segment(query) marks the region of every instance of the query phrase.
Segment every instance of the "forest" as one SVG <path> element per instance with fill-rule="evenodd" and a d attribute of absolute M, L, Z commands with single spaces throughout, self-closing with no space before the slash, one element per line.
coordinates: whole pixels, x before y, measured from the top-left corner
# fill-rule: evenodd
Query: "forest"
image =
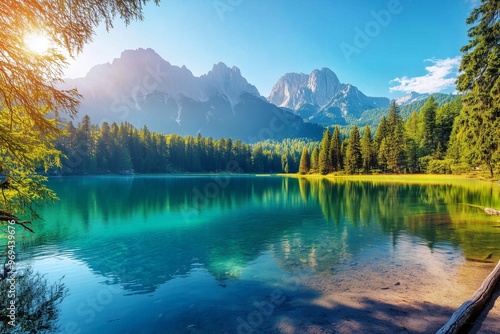
<path fill-rule="evenodd" d="M 229 138 L 217 139 L 200 135 L 183 137 L 175 134 L 161 134 L 149 131 L 146 125 L 140 131 L 126 122 L 117 125 L 104 122 L 99 126 L 92 124 L 90 117 L 85 115 L 76 128 L 71 121 L 65 124 L 64 134 L 57 139 L 56 146 L 64 155 L 62 168 L 54 172 L 65 174 L 142 173 L 224 172 L 229 162 L 237 162 L 237 171 L 243 173 L 341 173 L 345 174 L 370 173 L 460 173 L 468 170 L 469 166 L 461 163 L 453 150 L 457 146 L 450 146 L 454 121 L 463 105 L 460 96 L 439 107 L 432 95 L 418 111 L 414 111 L 405 122 L 400 114 L 400 108 L 393 102 L 377 128 L 372 129 L 369 125 L 360 130 L 355 124 L 348 136 L 343 136 L 347 129 L 338 127 L 326 129 L 321 143 L 303 139 L 289 139 L 279 142 L 269 140 L 251 144 Z"/>
<path fill-rule="evenodd" d="M 405 122 L 400 114 L 400 109 L 393 100 L 386 116 L 383 116 L 374 134 L 372 129 L 368 124 L 361 131 L 355 124 L 347 138 L 343 138 L 338 126 L 334 128 L 333 133 L 326 129 L 319 147 L 315 147 L 312 152 L 304 148 L 301 157 L 299 169 L 300 174 L 316 173 L 325 174 L 336 172 L 341 172 L 347 174 L 392 173 L 396 174 L 407 173 L 425 173 L 446 174 L 467 172 L 470 168 L 468 164 L 464 164 L 454 150 L 457 146 L 453 135 L 453 124 L 462 107 L 462 101 L 460 95 L 450 102 L 439 107 L 431 95 L 417 113 L 415 110 Z"/>
<path fill-rule="evenodd" d="M 263 141 L 253 145 L 245 144 L 240 140 L 207 138 L 200 135 L 183 137 L 176 134 L 166 135 L 152 132 L 145 126 L 139 130 L 126 122 L 120 124 L 103 122 L 100 127 L 91 123 L 90 117 L 84 116 L 76 128 L 71 121 L 65 124 L 64 134 L 57 139 L 56 146 L 64 155 L 62 159 L 62 167 L 51 170 L 52 173 L 73 174 L 97 174 L 116 173 L 120 174 L 143 173 L 178 173 L 225 172 L 229 163 L 239 166 L 230 172 L 248 173 L 266 173 L 297 172 L 300 157 L 303 147 L 313 147 L 315 143 L 307 140 L 287 139 L 282 142 Z"/>

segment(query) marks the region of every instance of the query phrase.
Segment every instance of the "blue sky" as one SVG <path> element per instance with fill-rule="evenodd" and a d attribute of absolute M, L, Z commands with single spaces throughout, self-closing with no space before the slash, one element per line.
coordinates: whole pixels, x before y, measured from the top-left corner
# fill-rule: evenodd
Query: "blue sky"
<path fill-rule="evenodd" d="M 76 60 L 72 61 L 66 72 L 67 77 L 82 77 L 94 65 L 109 62 L 118 57 L 124 49 L 152 48 L 172 65 L 185 66 L 197 76 L 208 72 L 214 64 L 221 61 L 230 66 L 237 66 L 245 78 L 257 87 L 262 96 L 267 96 L 279 77 L 288 72 L 310 73 L 315 68 L 329 67 L 337 74 L 341 82 L 353 84 L 369 96 L 399 97 L 412 90 L 419 92 L 453 92 L 455 88 L 453 84 L 459 62 L 460 48 L 468 42 L 466 19 L 477 0 L 296 0 L 163 0 L 159 7 L 151 5 L 146 6 L 144 22 L 134 22 L 128 27 L 117 21 L 113 30 L 98 29 L 93 41 Z"/>

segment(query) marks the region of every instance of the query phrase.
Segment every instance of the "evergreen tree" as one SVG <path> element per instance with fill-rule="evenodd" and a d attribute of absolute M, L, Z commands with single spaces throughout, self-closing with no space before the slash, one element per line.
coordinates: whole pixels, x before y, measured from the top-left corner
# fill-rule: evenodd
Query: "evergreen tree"
<path fill-rule="evenodd" d="M 437 111 L 436 116 L 436 137 L 438 145 L 440 144 L 444 153 L 447 149 L 453 127 L 454 120 L 456 119 L 459 114 L 462 107 L 462 99 L 459 97 L 454 100 L 441 106 Z"/>
<path fill-rule="evenodd" d="M 319 171 L 319 150 L 317 146 L 313 149 L 313 151 L 311 157 L 311 167 L 310 172 L 313 173 L 318 173 Z"/>
<path fill-rule="evenodd" d="M 385 154 L 387 161 L 387 169 L 392 172 L 397 173 L 402 173 L 406 166 L 406 149 L 404 124 L 401 118 L 395 125 L 395 126 L 388 138 L 389 142 L 386 142 L 387 148 Z"/>
<path fill-rule="evenodd" d="M 365 174 L 368 174 L 371 170 L 373 166 L 374 157 L 373 156 L 373 142 L 371 133 L 371 129 L 369 125 L 366 125 L 363 136 L 361 142 L 362 167 Z"/>
<path fill-rule="evenodd" d="M 282 154 L 281 158 L 282 170 L 285 173 L 289 173 L 289 165 L 288 154 Z"/>
<path fill-rule="evenodd" d="M 381 119 L 374 137 L 374 142 L 375 150 L 378 152 L 383 139 L 387 137 L 389 130 L 387 119 L 385 115 L 381 117 Z"/>
<path fill-rule="evenodd" d="M 309 173 L 311 166 L 311 162 L 308 149 L 306 148 L 308 147 L 304 147 L 304 149 L 303 149 L 300 161 L 299 169 L 299 173 L 301 174 L 305 174 Z"/>
<path fill-rule="evenodd" d="M 407 161 L 407 169 L 409 173 L 416 173 L 421 172 L 420 167 L 418 162 L 419 156 L 418 149 L 418 145 L 415 139 L 410 137 L 409 136 L 406 140 L 406 147 L 405 149 Z"/>
<path fill-rule="evenodd" d="M 437 144 L 436 131 L 436 115 L 437 105 L 433 97 L 431 95 L 420 110 L 421 122 L 421 140 L 420 145 L 422 152 L 422 156 L 424 156 L 432 154 L 436 148 Z"/>
<path fill-rule="evenodd" d="M 332 171 L 332 165 L 330 153 L 330 149 L 329 147 L 331 139 L 329 130 L 328 128 L 324 131 L 321 143 L 321 144 L 319 156 L 319 172 L 324 175 L 327 174 Z"/>
<path fill-rule="evenodd" d="M 462 160 L 477 164 L 485 164 L 493 178 L 496 168 L 500 167 L 500 143 L 499 139 L 500 119 L 500 8 L 500 0 L 483 0 L 479 6 L 473 10 L 466 23 L 470 25 L 475 24 L 468 30 L 469 42 L 461 50 L 463 54 L 459 70 L 460 74 L 457 81 L 457 89 L 464 93 L 463 100 L 464 105 L 459 116 L 455 122 L 453 132 L 453 145 Z"/>
<path fill-rule="evenodd" d="M 421 134 L 421 123 L 419 115 L 420 114 L 415 111 L 414 111 L 406 122 L 405 125 L 405 131 L 407 135 L 407 137 L 419 142 L 420 142 Z"/>
<path fill-rule="evenodd" d="M 330 147 L 330 157 L 332 165 L 332 170 L 335 171 L 340 171 L 342 167 L 342 162 L 341 145 L 342 145 L 341 141 L 340 132 L 338 126 L 335 126 L 335 128 L 333 134 L 331 138 Z"/>
<path fill-rule="evenodd" d="M 384 147 L 384 151 L 382 154 L 384 160 L 385 158 L 386 167 L 390 172 L 401 173 L 405 167 L 406 160 L 405 157 L 405 135 L 404 122 L 399 112 L 399 108 L 393 100 L 389 108 L 387 122 L 387 127 L 385 136 L 386 142 L 386 147 Z"/>
<path fill-rule="evenodd" d="M 252 153 L 252 157 L 253 171 L 257 173 L 262 173 L 266 171 L 266 161 L 262 145 L 258 144 L 254 146 Z"/>
<path fill-rule="evenodd" d="M 402 118 L 401 119 L 400 113 L 400 109 L 397 105 L 395 101 L 396 100 L 392 100 L 389 108 L 387 120 L 388 130 L 389 133 L 393 132 L 394 128 L 398 125 Z"/>
<path fill-rule="evenodd" d="M 377 158 L 379 167 L 384 172 L 388 171 L 387 170 L 387 163 L 389 155 L 390 149 L 389 145 L 387 143 L 387 138 L 383 138 L 378 150 Z"/>
<path fill-rule="evenodd" d="M 347 174 L 352 174 L 356 173 L 358 169 L 362 166 L 362 158 L 360 136 L 359 131 L 357 125 L 355 125 L 350 133 L 348 146 L 347 148 L 345 160 L 345 170 Z"/>

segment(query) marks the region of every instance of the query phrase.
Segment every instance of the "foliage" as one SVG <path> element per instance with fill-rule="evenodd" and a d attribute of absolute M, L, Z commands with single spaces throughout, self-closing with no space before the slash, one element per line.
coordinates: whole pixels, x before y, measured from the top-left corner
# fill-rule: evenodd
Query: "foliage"
<path fill-rule="evenodd" d="M 319 172 L 322 174 L 327 174 L 332 171 L 332 164 L 330 150 L 330 145 L 331 137 L 329 129 L 328 128 L 324 131 L 322 140 L 320 145 L 321 145 L 319 156 Z"/>
<path fill-rule="evenodd" d="M 61 169 L 52 169 L 52 172 L 65 174 L 140 173 L 206 172 L 217 172 L 229 170 L 233 172 L 260 173 L 278 172 L 293 173 L 299 171 L 299 160 L 304 147 L 311 151 L 317 143 L 298 139 L 287 139 L 281 142 L 267 141 L 260 142 L 253 145 L 245 144 L 239 140 L 206 138 L 201 135 L 184 137 L 174 134 L 165 135 L 149 131 L 145 125 L 140 131 L 128 123 L 114 124 L 102 123 L 100 127 L 92 124 L 89 117 L 85 116 L 82 121 L 75 127 L 71 121 L 65 124 L 65 134 L 56 140 L 56 147 L 65 154 Z M 236 162 L 238 167 L 234 168 Z"/>
<path fill-rule="evenodd" d="M 60 166 L 60 153 L 54 148 L 55 133 L 42 130 L 34 119 L 27 114 L 21 106 L 14 106 L 11 110 L 4 108 L 0 109 L 0 148 L 0 173 L 4 176 L 0 184 L 0 221 L 16 220 L 19 224 L 23 224 L 22 217 L 32 219 L 37 218 L 35 207 L 42 201 L 52 201 L 56 198 L 55 194 L 43 185 L 45 178 L 37 173 L 37 167 L 41 168 L 46 171 L 55 166 Z M 47 115 L 50 110 L 46 107 L 39 107 L 37 112 L 41 115 Z M 47 121 L 53 127 L 55 120 Z"/>
<path fill-rule="evenodd" d="M 311 155 L 311 165 L 310 172 L 313 173 L 319 173 L 319 150 L 317 146 L 316 147 L 315 146 Z"/>
<path fill-rule="evenodd" d="M 375 160 L 374 153 L 373 142 L 371 133 L 371 129 L 368 124 L 365 128 L 363 137 L 361 141 L 361 150 L 362 162 L 363 172 L 366 174 L 370 173 L 373 166 Z"/>
<path fill-rule="evenodd" d="M 95 30 L 102 22 L 107 29 L 112 28 L 112 21 L 118 16 L 127 24 L 136 19 L 142 19 L 142 9 L 148 0 L 136 0 L 72 1 L 68 0 L 54 1 L 30 0 L 20 3 L 16 0 L 5 0 L 0 3 L 0 102 L 1 118 L 0 129 L 0 171 L 4 177 L 2 184 L 3 195 L 0 204 L 0 219 L 2 223 L 13 218 L 17 220 L 27 213 L 31 213 L 31 219 L 36 217 L 36 205 L 39 200 L 52 201 L 56 196 L 43 185 L 44 178 L 35 172 L 38 167 L 48 168 L 58 163 L 59 155 L 51 142 L 62 132 L 59 126 L 59 115 L 64 114 L 71 116 L 76 114 L 80 96 L 76 90 L 60 90 L 57 85 L 62 82 L 63 69 L 67 63 L 67 55 L 73 57 L 82 51 L 84 45 L 91 40 Z M 31 53 L 25 44 L 25 37 L 33 33 L 44 34 L 54 45 L 43 54 Z"/>
<path fill-rule="evenodd" d="M 362 157 L 360 137 L 359 131 L 356 125 L 351 131 L 347 148 L 345 160 L 345 170 L 347 174 L 352 174 L 356 173 L 358 169 L 362 167 Z"/>
<path fill-rule="evenodd" d="M 330 155 L 331 163 L 333 171 L 339 171 L 342 169 L 343 163 L 343 159 L 341 150 L 342 144 L 341 136 L 340 134 L 339 127 L 335 126 L 333 134 L 331 138 L 330 147 Z"/>
<path fill-rule="evenodd" d="M 476 24 L 468 30 L 469 43 L 462 48 L 463 55 L 460 67 L 460 74 L 457 81 L 457 89 L 464 93 L 463 100 L 463 108 L 455 121 L 451 141 L 449 156 L 456 162 L 464 162 L 475 165 L 486 165 L 492 178 L 496 170 L 500 165 L 500 146 L 499 142 L 500 134 L 500 0 L 483 0 L 480 6 L 474 9 L 467 20 L 467 24 Z"/>
<path fill-rule="evenodd" d="M 358 119 L 352 120 L 353 124 L 357 124 L 359 128 L 362 126 L 369 125 L 375 129 L 382 120 L 382 119 L 386 114 L 388 108 L 377 108 L 375 109 L 370 109 L 365 111 Z M 399 105 L 401 118 L 406 121 L 411 117 L 412 113 L 417 111 L 421 109 L 425 103 L 426 103 L 427 99 L 422 99 L 400 106 Z M 435 93 L 430 95 L 434 99 L 437 104 L 437 106 L 441 106 L 450 102 L 451 102 L 460 97 L 456 95 L 450 94 Z"/>
<path fill-rule="evenodd" d="M 371 127 L 367 126 L 360 132 L 356 124 L 351 130 L 348 138 L 343 139 L 339 127 L 335 127 L 332 136 L 329 128 L 325 130 L 321 143 L 303 139 L 287 139 L 280 142 L 268 140 L 251 145 L 245 144 L 239 140 L 206 138 L 201 135 L 184 137 L 174 134 L 165 135 L 149 131 L 146 126 L 139 130 L 128 123 L 114 124 L 102 123 L 100 127 L 92 124 L 89 116 L 84 116 L 81 122 L 75 127 L 71 121 L 64 124 L 64 134 L 57 139 L 55 147 L 65 154 L 61 169 L 52 168 L 51 172 L 66 174 L 134 173 L 217 172 L 228 170 L 228 163 L 237 162 L 237 172 L 254 173 L 284 172 L 289 173 L 299 172 L 299 164 L 305 148 L 308 154 L 308 167 L 301 172 L 326 174 L 334 172 L 357 173 L 362 169 L 366 173 L 372 172 L 405 173 L 427 172 L 430 160 L 442 160 L 449 141 L 451 130 L 450 124 L 461 108 L 460 100 L 455 100 L 424 115 L 416 111 L 405 124 L 402 119 L 397 105 L 392 103 L 372 140 Z M 432 131 L 423 131 L 426 123 L 433 124 Z M 432 137 L 427 141 L 423 140 L 425 132 Z M 423 149 L 426 142 L 433 142 L 432 146 Z M 431 98 L 427 106 L 435 106 Z"/>
<path fill-rule="evenodd" d="M 308 174 L 311 168 L 311 160 L 310 158 L 308 149 L 305 147 L 304 148 L 301 156 L 299 168 L 299 173 L 302 174 Z"/>
<path fill-rule="evenodd" d="M 67 294 L 67 290 L 64 285 L 60 281 L 53 284 L 49 285 L 46 279 L 39 273 L 33 273 L 31 268 L 19 270 L 13 275 L 9 268 L 4 265 L 3 271 L 0 275 L 0 293 L 4 294 L 0 300 L 0 305 L 3 311 L 8 309 L 11 298 L 8 298 L 7 294 L 10 290 L 11 282 L 11 278 L 15 280 L 16 308 L 16 314 L 15 325 L 13 328 L 8 322 L 12 320 L 6 316 L 4 312 L 0 315 L 0 333 L 47 333 L 56 332 L 59 327 L 57 323 L 59 312 L 57 307 L 63 300 Z"/>

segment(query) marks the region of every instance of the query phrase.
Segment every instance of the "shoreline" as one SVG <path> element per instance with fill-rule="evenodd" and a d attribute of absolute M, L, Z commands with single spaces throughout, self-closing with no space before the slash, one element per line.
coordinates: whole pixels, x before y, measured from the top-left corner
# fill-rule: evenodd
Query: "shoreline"
<path fill-rule="evenodd" d="M 339 180 L 352 181 L 383 183 L 392 183 L 399 184 L 403 183 L 410 184 L 444 184 L 467 183 L 477 181 L 492 184 L 499 182 L 497 179 L 488 179 L 475 175 L 476 176 L 466 175 L 458 175 L 426 174 L 379 174 L 357 175 L 342 175 L 328 174 L 324 175 L 318 174 L 289 174 L 279 173 L 278 176 L 294 178 L 315 179 Z"/>
<path fill-rule="evenodd" d="M 303 282 L 305 287 L 319 293 L 315 295 L 300 294 L 292 297 L 283 309 L 277 309 L 276 316 L 263 328 L 258 328 L 264 332 L 317 334 L 334 333 L 348 334 L 353 333 L 435 333 L 449 320 L 452 315 L 479 287 L 495 265 L 465 261 L 457 265 L 443 266 L 426 266 L 424 258 L 413 259 L 409 260 L 417 263 L 404 271 L 400 270 L 400 265 L 405 262 L 396 260 L 385 264 L 382 268 L 372 265 L 368 262 L 361 265 L 350 264 L 333 277 L 323 276 L 313 277 Z M 492 299 L 487 308 L 478 317 L 473 326 L 473 333 L 500 333 L 500 301 Z"/>

